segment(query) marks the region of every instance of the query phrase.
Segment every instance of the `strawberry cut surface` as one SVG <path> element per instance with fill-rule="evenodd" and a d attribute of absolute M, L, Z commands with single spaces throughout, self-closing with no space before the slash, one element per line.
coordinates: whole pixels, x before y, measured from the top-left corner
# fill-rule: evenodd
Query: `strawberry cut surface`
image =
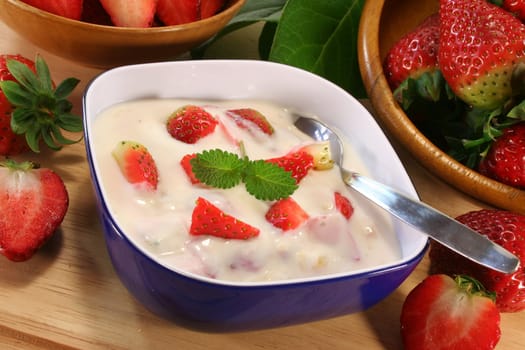
<path fill-rule="evenodd" d="M 0 171 L 0 209 L 2 213 L 0 217 L 0 252 L 9 259 L 15 261 L 24 261 L 30 258 L 52 235 L 62 221 L 66 213 L 69 201 L 67 191 L 61 178 L 55 173 L 49 169 L 14 170 L 2 167 Z"/>
<path fill-rule="evenodd" d="M 157 15 L 160 19 L 165 25 L 176 25 L 188 23 L 196 21 L 200 18 L 199 1 L 195 0 L 158 0 L 157 7 Z"/>
<path fill-rule="evenodd" d="M 403 305 L 400 322 L 404 349 L 409 350 L 449 350 L 453 349 L 470 350 L 487 350 L 494 349 L 501 336 L 499 311 L 491 298 L 478 283 L 465 276 L 459 276 L 455 279 L 443 274 L 436 274 L 428 277 L 419 284 L 408 294 Z"/>

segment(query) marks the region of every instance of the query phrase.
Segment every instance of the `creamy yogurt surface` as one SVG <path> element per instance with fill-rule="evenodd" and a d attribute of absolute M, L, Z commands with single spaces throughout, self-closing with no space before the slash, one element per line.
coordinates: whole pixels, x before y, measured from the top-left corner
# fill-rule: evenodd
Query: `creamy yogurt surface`
<path fill-rule="evenodd" d="M 176 270 L 225 281 L 253 282 L 287 280 L 350 272 L 391 263 L 401 257 L 400 246 L 388 216 L 345 186 L 341 179 L 337 166 L 330 170 L 310 171 L 291 197 L 310 215 L 307 222 L 295 230 L 285 232 L 266 221 L 265 214 L 272 202 L 258 200 L 247 192 L 242 184 L 226 190 L 191 184 L 179 162 L 184 155 L 217 148 L 238 154 L 238 146 L 232 139 L 243 142 L 246 155 L 251 159 L 265 159 L 283 156 L 291 150 L 313 140 L 293 126 L 291 113 L 286 109 L 268 102 L 251 100 L 213 101 L 166 99 L 147 99 L 120 103 L 109 108 L 96 117 L 91 128 L 90 141 L 96 171 L 106 203 L 117 224 L 133 243 L 161 264 Z M 189 234 L 192 212 L 198 197 L 204 197 L 225 212 L 259 229 L 260 235 L 246 240 L 226 239 L 211 236 L 194 236 Z M 133 140 L 146 146 L 156 162 L 159 174 L 158 189 L 154 192 L 149 192 L 126 182 L 111 152 L 121 140 Z M 221 126 L 212 134 L 193 144 L 186 144 L 171 137 L 166 129 L 166 121 L 175 110 L 187 104 L 199 105 L 218 119 Z M 225 113 L 226 109 L 253 108 L 262 113 L 276 130 L 270 137 L 256 129 L 241 129 Z M 354 213 L 350 220 L 346 220 L 335 208 L 334 192 L 341 192 L 352 202 Z M 363 173 L 368 171 L 347 142 L 345 148 L 345 166 Z"/>

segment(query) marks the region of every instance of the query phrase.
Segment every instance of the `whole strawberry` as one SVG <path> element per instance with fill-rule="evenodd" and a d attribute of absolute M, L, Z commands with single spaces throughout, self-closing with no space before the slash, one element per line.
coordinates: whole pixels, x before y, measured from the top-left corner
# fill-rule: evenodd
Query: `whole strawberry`
<path fill-rule="evenodd" d="M 34 164 L 29 162 L 17 163 L 9 159 L 0 164 L 0 210 L 2 214 L 0 218 L 0 253 L 13 261 L 25 261 L 32 257 L 37 250 L 50 238 L 61 223 L 67 211 L 69 200 L 66 188 L 61 178 L 52 170 L 45 168 L 35 168 Z"/>
<path fill-rule="evenodd" d="M 395 45 L 390 49 L 384 61 L 384 72 L 390 87 L 394 90 L 398 87 L 408 78 L 416 79 L 426 72 L 432 73 L 438 69 L 437 59 L 439 40 L 439 16 L 435 14 L 428 17 L 412 31 L 407 34 L 397 41 Z"/>
<path fill-rule="evenodd" d="M 446 274 L 452 276 L 459 274 L 466 274 L 480 281 L 487 289 L 496 293 L 496 304 L 501 312 L 517 312 L 525 309 L 525 268 L 522 263 L 514 274 L 506 274 L 483 267 L 461 256 L 436 242 L 432 242 L 429 253 L 430 263 L 430 272 L 434 274 Z M 457 217 L 457 220 L 490 239 L 517 256 L 523 264 L 525 260 L 525 215 L 499 210 L 484 209 L 469 212 Z"/>
<path fill-rule="evenodd" d="M 505 10 L 484 0 L 440 0 L 440 34 L 438 57 L 439 66 L 445 79 L 454 93 L 468 104 L 474 107 L 490 110 L 500 107 L 512 96 L 511 78 L 514 69 L 518 63 L 524 61 L 525 51 L 525 25 L 513 15 Z"/>
<path fill-rule="evenodd" d="M 479 166 L 479 171 L 486 176 L 497 180 L 501 182 L 518 188 L 525 189 L 525 122 L 521 122 L 513 125 L 503 130 L 503 134 L 497 138 L 491 146 L 487 153 L 482 159 Z"/>
<path fill-rule="evenodd" d="M 20 152 L 20 140 L 13 141 L 13 134 L 24 136 L 28 146 L 34 152 L 40 152 L 40 142 L 43 141 L 50 149 L 59 150 L 62 146 L 77 142 L 79 140 L 71 140 L 62 135 L 62 130 L 73 132 L 82 132 L 82 119 L 71 113 L 73 105 L 67 99 L 69 95 L 79 83 L 79 79 L 67 78 L 55 87 L 50 75 L 49 69 L 42 57 L 38 56 L 34 62 L 20 55 L 0 55 L 0 121 L 2 128 L 0 132 L 1 155 L 8 155 Z M 4 143 L 15 144 L 11 147 L 3 147 Z M 9 128 L 6 124 L 6 120 L 10 115 Z"/>
<path fill-rule="evenodd" d="M 25 140 L 24 135 L 19 135 L 14 133 L 11 128 L 11 114 L 13 111 L 13 107 L 0 88 L 0 155 L 15 155 L 23 152 L 29 149 Z M 7 67 L 6 61 L 10 59 L 16 60 L 28 66 L 32 71 L 36 70 L 34 62 L 20 55 L 0 55 L 0 81 L 14 81 L 16 80 Z"/>
<path fill-rule="evenodd" d="M 500 315 L 496 306 L 493 301 L 493 294 L 486 291 L 480 283 L 474 279 L 467 276 L 458 276 L 454 279 L 444 274 L 435 274 L 427 277 L 408 294 L 403 305 L 400 319 L 402 340 L 405 350 L 448 350 L 452 349 L 471 350 L 487 350 L 494 349 L 499 341 L 501 336 L 500 323 Z"/>

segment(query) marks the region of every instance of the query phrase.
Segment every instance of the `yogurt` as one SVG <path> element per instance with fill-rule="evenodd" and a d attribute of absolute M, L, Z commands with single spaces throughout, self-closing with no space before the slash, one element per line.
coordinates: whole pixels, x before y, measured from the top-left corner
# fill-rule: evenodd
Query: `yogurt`
<path fill-rule="evenodd" d="M 348 188 L 342 181 L 337 166 L 330 170 L 310 171 L 291 197 L 310 215 L 308 221 L 299 228 L 285 232 L 269 223 L 265 218 L 265 213 L 273 202 L 258 200 L 247 192 L 242 184 L 227 190 L 192 184 L 179 163 L 183 156 L 215 148 L 238 153 L 238 144 L 232 141 L 242 141 L 247 156 L 251 159 L 267 159 L 281 156 L 312 139 L 295 128 L 291 112 L 285 108 L 263 101 L 248 100 L 212 101 L 169 99 L 143 99 L 114 105 L 97 116 L 93 124 L 91 137 L 94 162 L 105 200 L 112 216 L 121 229 L 134 244 L 158 262 L 174 270 L 226 281 L 247 282 L 288 280 L 351 272 L 391 263 L 401 257 L 400 246 L 388 216 Z M 246 240 L 225 239 L 211 236 L 193 236 L 189 234 L 192 213 L 197 197 L 204 197 L 225 212 L 259 229 L 259 236 Z M 111 152 L 121 140 L 133 140 L 146 146 L 155 159 L 159 174 L 159 183 L 156 192 L 145 191 L 126 182 Z M 175 110 L 187 104 L 195 104 L 204 108 L 219 120 L 220 126 L 213 133 L 193 144 L 186 144 L 172 138 L 166 130 L 166 121 Z M 253 108 L 262 113 L 274 127 L 274 134 L 269 136 L 255 129 L 240 129 L 225 113 L 226 109 Z M 335 208 L 334 192 L 340 192 L 352 201 L 354 212 L 350 220 L 346 220 Z M 366 174 L 367 170 L 347 142 L 345 148 L 345 166 Z"/>

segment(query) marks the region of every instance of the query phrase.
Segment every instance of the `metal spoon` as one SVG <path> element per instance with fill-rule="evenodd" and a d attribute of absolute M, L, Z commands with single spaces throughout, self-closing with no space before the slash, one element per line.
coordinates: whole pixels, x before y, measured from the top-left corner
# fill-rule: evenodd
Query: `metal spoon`
<path fill-rule="evenodd" d="M 508 251 L 487 238 L 448 216 L 420 201 L 409 197 L 390 187 L 358 173 L 342 168 L 343 154 L 344 147 L 341 140 L 337 134 L 324 123 L 316 119 L 301 116 L 297 116 L 295 126 L 304 133 L 319 141 L 329 141 L 331 149 L 332 157 L 340 169 L 343 181 L 348 185 L 393 215 L 456 252 L 477 263 L 492 269 L 505 273 L 512 273 L 516 271 L 519 265 L 519 259 Z"/>

